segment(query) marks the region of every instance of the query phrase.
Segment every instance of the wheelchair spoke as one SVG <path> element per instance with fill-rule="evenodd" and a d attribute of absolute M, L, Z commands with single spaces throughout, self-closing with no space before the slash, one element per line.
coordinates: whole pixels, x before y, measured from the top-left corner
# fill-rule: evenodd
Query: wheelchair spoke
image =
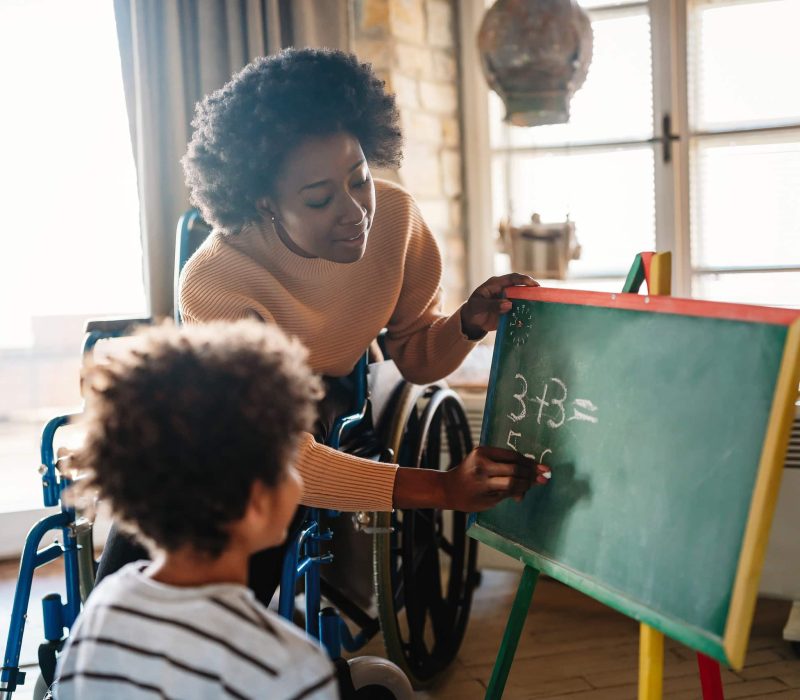
<path fill-rule="evenodd" d="M 414 580 L 416 584 L 413 599 L 409 598 L 407 604 L 409 615 L 409 621 L 410 641 L 413 649 L 422 656 L 426 657 L 430 655 L 425 637 L 425 630 L 429 615 L 431 620 L 434 642 L 442 636 L 441 615 L 437 614 L 441 606 L 441 585 L 439 579 L 439 569 L 435 549 L 428 547 L 415 568 Z"/>
<path fill-rule="evenodd" d="M 440 536 L 437 540 L 438 545 L 439 549 L 452 558 L 454 553 L 454 547 L 452 543 L 443 536 Z"/>
<path fill-rule="evenodd" d="M 435 511 L 427 510 L 418 510 L 414 512 L 414 517 L 421 521 L 425 522 L 432 527 L 435 525 Z"/>
<path fill-rule="evenodd" d="M 427 652 L 424 642 L 425 610 L 424 602 L 421 597 L 424 589 L 420 590 L 418 574 L 420 566 L 425 554 L 425 549 L 415 548 L 415 519 L 412 512 L 404 529 L 403 581 L 406 593 L 405 602 L 406 615 L 408 623 L 409 639 L 409 651 L 412 656 L 421 661 L 427 658 Z"/>
<path fill-rule="evenodd" d="M 432 557 L 432 573 L 433 583 L 430 587 L 429 600 L 429 607 L 431 618 L 434 640 L 434 655 L 436 655 L 438 650 L 445 644 L 450 635 L 452 630 L 452 626 L 449 622 L 450 616 L 447 602 L 442 596 L 441 571 L 439 564 L 439 555 Z"/>
<path fill-rule="evenodd" d="M 399 610 L 403 608 L 405 604 L 405 588 L 404 583 L 402 579 L 400 579 L 397 584 L 394 590 L 393 595 L 394 602 L 396 610 Z"/>
<path fill-rule="evenodd" d="M 415 576 L 422 573 L 423 564 L 425 564 L 430 552 L 436 549 L 430 544 L 423 547 L 419 547 L 413 556 L 411 568 L 411 574 Z"/>

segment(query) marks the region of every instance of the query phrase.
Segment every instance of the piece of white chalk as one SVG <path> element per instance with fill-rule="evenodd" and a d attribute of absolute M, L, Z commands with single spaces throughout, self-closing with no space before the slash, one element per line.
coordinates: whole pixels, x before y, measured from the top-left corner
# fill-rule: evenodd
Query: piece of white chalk
<path fill-rule="evenodd" d="M 552 475 L 552 473 L 553 472 L 549 471 L 542 474 L 540 475 L 547 479 L 551 479 Z"/>

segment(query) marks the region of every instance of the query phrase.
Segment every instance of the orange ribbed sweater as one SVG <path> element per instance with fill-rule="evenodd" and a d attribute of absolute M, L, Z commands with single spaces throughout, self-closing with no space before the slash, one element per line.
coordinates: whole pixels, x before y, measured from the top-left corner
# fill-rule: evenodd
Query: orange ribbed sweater
<path fill-rule="evenodd" d="M 458 311 L 450 317 L 441 314 L 441 254 L 412 197 L 398 185 L 376 179 L 376 211 L 363 258 L 348 265 L 296 255 L 281 242 L 270 227 L 249 227 L 237 234 L 213 233 L 184 267 L 180 287 L 180 308 L 186 323 L 241 319 L 254 313 L 300 339 L 309 348 L 309 361 L 313 371 L 331 376 L 346 376 L 384 326 L 388 350 L 405 378 L 418 384 L 438 380 L 456 369 L 475 344 L 463 335 Z M 303 503 L 310 506 L 346 510 L 391 510 L 396 468 L 341 453 L 319 444 L 307 433 L 302 439 L 296 462 L 305 484 Z"/>

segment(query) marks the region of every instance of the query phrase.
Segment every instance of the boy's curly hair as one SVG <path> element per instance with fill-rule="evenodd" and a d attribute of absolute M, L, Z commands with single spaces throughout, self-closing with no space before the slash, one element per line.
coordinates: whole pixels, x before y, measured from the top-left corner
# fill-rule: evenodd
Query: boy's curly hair
<path fill-rule="evenodd" d="M 287 49 L 273 56 L 256 59 L 235 75 L 226 85 L 207 96 L 197 105 L 192 123 L 194 130 L 187 152 L 182 161 L 193 204 L 198 207 L 207 223 L 228 232 L 237 232 L 242 226 L 260 220 L 255 201 L 271 192 L 286 155 L 308 138 L 346 131 L 359 141 L 368 163 L 378 166 L 397 166 L 401 159 L 402 139 L 394 96 L 385 92 L 383 82 L 376 77 L 369 64 L 359 62 L 355 56 L 340 51 L 323 49 Z"/>
<path fill-rule="evenodd" d="M 299 433 L 311 427 L 322 385 L 306 366 L 306 349 L 273 325 L 247 321 L 177 328 L 168 324 L 143 331 L 128 350 L 90 368 L 85 378 L 87 440 L 74 460 L 89 475 L 79 483 L 80 493 L 94 491 L 109 503 L 120 521 L 140 534 L 150 544 L 170 552 L 187 545 L 217 557 L 229 542 L 228 525 L 242 517 L 255 479 L 273 487 L 284 478 L 286 465 L 292 457 Z"/>

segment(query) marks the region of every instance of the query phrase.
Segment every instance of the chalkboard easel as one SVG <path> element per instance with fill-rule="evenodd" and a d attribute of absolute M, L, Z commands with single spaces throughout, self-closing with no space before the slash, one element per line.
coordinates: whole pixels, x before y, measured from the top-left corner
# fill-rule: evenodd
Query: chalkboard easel
<path fill-rule="evenodd" d="M 514 306 L 498 328 L 481 444 L 511 446 L 553 467 L 553 481 L 546 487 L 530 491 L 521 505 L 510 500 L 473 518 L 470 535 L 526 564 L 486 697 L 500 698 L 540 570 L 642 622 L 639 699 L 661 697 L 663 632 L 710 657 L 738 668 L 743 660 L 800 377 L 800 311 L 644 296 L 526 288 L 509 291 Z M 647 278 L 650 294 L 669 290 L 669 256 L 639 256 L 625 287 L 632 290 Z M 717 669 L 712 661 L 700 656 L 704 685 Z"/>

